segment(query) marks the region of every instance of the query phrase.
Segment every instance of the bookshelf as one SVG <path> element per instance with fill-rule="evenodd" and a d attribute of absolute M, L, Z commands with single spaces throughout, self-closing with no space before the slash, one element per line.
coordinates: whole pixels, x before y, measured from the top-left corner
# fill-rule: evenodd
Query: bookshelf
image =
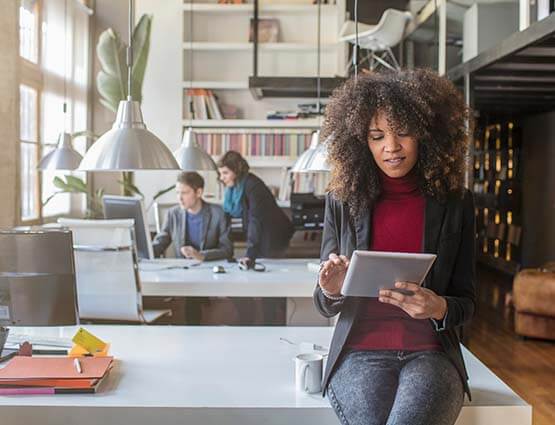
<path fill-rule="evenodd" d="M 253 72 L 253 44 L 249 39 L 250 22 L 254 15 L 254 5 L 252 1 L 242 4 L 220 4 L 215 0 L 190 1 L 176 0 L 164 0 L 164 7 L 160 6 L 159 0 L 136 0 L 136 20 L 144 13 L 153 14 L 150 52 L 144 80 L 142 110 L 147 127 L 164 141 L 172 151 L 178 148 L 184 130 L 191 124 L 198 135 L 267 134 L 294 134 L 308 138 L 311 132 L 319 128 L 321 122 L 315 118 L 288 120 L 266 120 L 268 111 L 294 111 L 299 103 L 315 103 L 315 98 L 273 98 L 255 99 L 249 87 L 249 78 Z M 259 43 L 258 71 L 260 76 L 315 77 L 317 69 L 317 7 L 310 0 L 273 3 L 262 0 L 259 6 L 259 17 L 275 19 L 279 22 L 279 36 L 276 43 Z M 338 35 L 345 18 L 345 0 L 339 0 L 321 5 L 321 76 L 325 78 L 344 74 L 347 60 L 347 45 L 338 42 Z M 270 186 L 281 188 L 286 179 L 287 171 L 298 157 L 294 155 L 245 155 L 253 171 Z M 237 113 L 223 115 L 221 119 L 190 119 L 185 113 L 187 92 L 190 88 L 210 90 L 215 96 L 219 105 L 233 105 Z M 176 172 L 136 172 L 135 182 L 147 199 L 175 180 Z M 214 172 L 204 176 L 207 183 L 207 193 L 217 195 L 219 191 Z M 175 194 L 169 193 L 167 201 L 172 201 Z"/>
<path fill-rule="evenodd" d="M 513 274 L 519 269 L 521 252 L 520 245 L 522 224 L 521 209 L 520 147 L 521 131 L 514 121 L 501 121 L 485 125 L 478 130 L 474 145 L 474 180 L 473 187 L 475 199 L 476 214 L 478 259 L 483 262 L 502 271 Z"/>
<path fill-rule="evenodd" d="M 272 129 L 272 128 L 279 129 L 293 128 L 298 129 L 317 129 L 319 126 L 317 119 L 289 120 L 250 120 L 236 119 L 214 120 L 211 119 L 207 120 L 192 120 L 193 127 L 198 128 L 213 128 L 216 133 L 218 129 L 235 128 L 243 129 L 247 132 L 253 129 L 265 128 Z M 183 126 L 185 127 L 189 125 L 189 120 L 183 120 Z"/>
<path fill-rule="evenodd" d="M 319 128 L 315 119 L 305 123 L 302 119 L 297 123 L 274 121 L 264 123 L 268 111 L 281 110 L 295 110 L 297 103 L 309 103 L 315 100 L 300 98 L 255 100 L 249 90 L 249 79 L 253 71 L 253 42 L 249 38 L 249 32 L 254 14 L 254 5 L 252 0 L 242 4 L 220 4 L 215 0 L 202 0 L 182 3 L 183 94 L 186 98 L 188 88 L 212 90 L 219 103 L 235 105 L 239 110 L 237 116 L 230 117 L 233 122 L 226 123 L 228 117 L 213 123 L 195 121 L 193 125 L 198 124 L 204 127 L 237 127 L 291 128 L 295 126 L 302 128 Z M 315 77 L 317 68 L 317 29 L 318 7 L 309 0 L 293 0 L 289 3 L 262 0 L 259 5 L 260 19 L 272 19 L 277 22 L 279 33 L 277 39 L 270 42 L 259 42 L 259 75 L 295 77 Z M 344 74 L 347 58 L 347 46 L 338 42 L 338 35 L 345 18 L 345 0 L 334 0 L 328 4 L 321 4 L 321 22 L 323 30 L 321 37 L 321 76 L 325 78 Z"/>

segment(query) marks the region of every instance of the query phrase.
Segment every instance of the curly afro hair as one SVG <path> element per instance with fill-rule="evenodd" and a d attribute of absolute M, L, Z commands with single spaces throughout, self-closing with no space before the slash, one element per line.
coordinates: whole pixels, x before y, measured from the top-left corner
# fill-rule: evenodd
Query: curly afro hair
<path fill-rule="evenodd" d="M 365 74 L 349 80 L 335 90 L 327 107 L 321 136 L 327 143 L 328 157 L 332 170 L 329 190 L 335 198 L 347 203 L 353 215 L 358 216 L 381 194 L 381 188 L 378 167 L 373 158 L 367 143 L 370 121 L 375 115 L 383 113 L 392 131 L 407 133 L 418 141 L 418 158 L 415 166 L 420 188 L 424 194 L 441 201 L 454 192 L 463 195 L 465 162 L 469 139 L 468 134 L 472 127 L 471 114 L 460 93 L 452 83 L 431 70 L 418 69 L 395 72 Z"/>

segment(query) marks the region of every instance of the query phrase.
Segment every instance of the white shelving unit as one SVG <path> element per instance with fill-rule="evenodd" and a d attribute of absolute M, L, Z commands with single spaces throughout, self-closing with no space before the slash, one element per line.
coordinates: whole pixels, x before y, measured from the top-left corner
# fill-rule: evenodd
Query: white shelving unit
<path fill-rule="evenodd" d="M 254 6 L 253 2 L 241 4 L 221 4 L 214 2 L 183 2 L 183 11 L 189 12 L 191 10 L 196 13 L 206 12 L 217 13 L 252 13 L 254 10 Z M 303 13 L 313 13 L 317 5 L 308 3 L 306 4 L 270 4 L 262 2 L 259 5 L 259 10 L 264 13 L 269 12 L 280 12 Z M 322 4 L 321 7 L 322 13 L 334 13 L 336 4 Z"/>
<path fill-rule="evenodd" d="M 173 152 L 180 144 L 183 130 L 191 125 L 201 133 L 256 133 L 294 132 L 297 128 L 300 135 L 319 128 L 319 119 L 293 120 L 266 120 L 266 112 L 276 110 L 296 110 L 297 104 L 317 101 L 309 98 L 266 98 L 256 101 L 248 88 L 248 79 L 253 73 L 253 43 L 249 41 L 250 22 L 254 15 L 254 6 L 252 0 L 244 4 L 220 4 L 215 0 L 190 1 L 174 0 L 136 0 L 136 20 L 146 13 L 153 15 L 150 52 L 144 80 L 142 109 L 147 127 L 165 142 Z M 273 3 L 262 0 L 259 4 L 259 19 L 273 18 L 279 21 L 279 37 L 277 43 L 259 43 L 258 76 L 315 77 L 317 69 L 317 7 L 308 0 L 303 4 L 296 0 L 291 0 L 291 4 Z M 338 41 L 338 35 L 345 18 L 345 0 L 338 0 L 333 4 L 321 4 L 321 77 L 343 75 L 347 58 L 347 45 Z M 183 118 L 185 92 L 192 87 L 212 90 L 220 103 L 237 106 L 241 113 L 237 119 L 187 121 Z M 264 179 L 268 185 L 280 186 L 284 171 L 294 163 L 296 156 L 246 156 L 253 171 Z M 137 172 L 134 179 L 148 202 L 156 192 L 174 182 L 177 172 Z M 219 194 L 215 173 L 203 173 L 207 182 L 206 193 Z M 162 200 L 174 201 L 175 194 L 169 193 Z M 193 20 L 192 31 L 190 25 L 191 12 Z M 192 74 L 190 69 L 192 57 Z"/>
<path fill-rule="evenodd" d="M 192 120 L 192 128 L 208 128 L 221 129 L 232 128 L 255 129 L 289 128 L 290 129 L 313 129 L 318 128 L 319 124 L 318 119 L 280 120 L 255 120 L 233 119 L 226 119 L 222 120 Z M 189 120 L 183 120 L 183 127 L 189 127 Z"/>
<path fill-rule="evenodd" d="M 249 32 L 254 14 L 253 0 L 243 4 L 220 4 L 215 0 L 202 0 L 182 3 L 181 7 L 183 19 L 183 87 L 184 93 L 189 87 L 209 89 L 214 91 L 220 102 L 237 106 L 241 109 L 245 127 L 251 126 L 268 128 L 273 126 L 291 128 L 295 124 L 273 121 L 268 124 L 259 124 L 270 110 L 295 110 L 298 103 L 312 102 L 316 99 L 264 99 L 258 102 L 251 96 L 248 87 L 248 79 L 253 73 L 253 43 L 249 41 Z M 259 43 L 258 75 L 273 77 L 315 77 L 317 69 L 317 39 L 318 5 L 308 1 L 291 0 L 291 4 L 260 0 L 259 5 L 259 19 L 274 18 L 279 22 L 279 37 L 277 42 Z M 345 0 L 337 0 L 330 4 L 321 4 L 321 55 L 320 64 L 322 77 L 332 77 L 344 74 L 347 57 L 347 45 L 338 41 L 338 35 L 345 18 Z M 299 123 L 300 128 L 318 128 L 318 123 L 314 121 L 310 123 Z M 226 127 L 237 127 L 242 124 L 229 123 Z M 204 127 L 211 124 L 198 123 Z M 189 23 L 192 15 L 192 29 Z"/>

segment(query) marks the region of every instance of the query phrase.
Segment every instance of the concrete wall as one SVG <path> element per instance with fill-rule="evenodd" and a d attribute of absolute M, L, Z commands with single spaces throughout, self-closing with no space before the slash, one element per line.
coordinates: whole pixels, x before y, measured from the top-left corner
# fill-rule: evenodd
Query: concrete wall
<path fill-rule="evenodd" d="M 2 13 L 0 13 L 0 138 L 0 192 L 0 228 L 12 227 L 17 221 L 17 205 L 19 182 L 17 176 L 19 125 L 18 98 L 19 94 L 18 85 L 19 77 L 18 73 L 19 59 L 19 45 L 17 13 L 19 5 L 19 0 L 2 0 Z"/>
<path fill-rule="evenodd" d="M 536 267 L 549 260 L 555 260 L 555 112 L 526 117 L 522 122 L 523 131 L 521 156 L 523 197 L 522 204 L 523 214 L 522 265 L 526 267 Z"/>

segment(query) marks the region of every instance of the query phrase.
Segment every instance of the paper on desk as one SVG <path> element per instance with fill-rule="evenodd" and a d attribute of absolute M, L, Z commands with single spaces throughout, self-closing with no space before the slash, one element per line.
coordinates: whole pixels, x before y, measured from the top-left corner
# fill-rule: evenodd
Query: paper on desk
<path fill-rule="evenodd" d="M 48 387 L 55 388 L 53 387 L 68 388 L 90 388 L 97 384 L 100 379 L 93 379 L 28 379 L 0 380 L 0 386 L 8 386 L 31 387 Z"/>
<path fill-rule="evenodd" d="M 0 384 L 3 380 L 38 379 L 85 379 L 100 378 L 104 376 L 110 367 L 113 357 L 84 357 L 80 359 L 82 373 L 78 373 L 74 365 L 74 359 L 67 357 L 26 357 L 16 356 L 4 368 L 0 370 Z"/>

